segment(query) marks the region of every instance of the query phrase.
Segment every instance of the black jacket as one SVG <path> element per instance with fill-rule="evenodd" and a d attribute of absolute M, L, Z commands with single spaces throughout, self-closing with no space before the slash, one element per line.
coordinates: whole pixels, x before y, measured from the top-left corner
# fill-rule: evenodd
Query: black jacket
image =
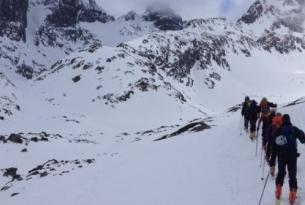
<path fill-rule="evenodd" d="M 252 101 L 251 104 L 249 111 L 249 120 L 256 121 L 258 119 L 258 115 L 260 111 L 260 107 L 258 106 L 256 101 Z"/>
<path fill-rule="evenodd" d="M 242 116 L 243 116 L 247 119 L 249 119 L 249 112 L 251 104 L 251 101 L 244 101 L 242 104 L 242 113 L 241 111 Z"/>

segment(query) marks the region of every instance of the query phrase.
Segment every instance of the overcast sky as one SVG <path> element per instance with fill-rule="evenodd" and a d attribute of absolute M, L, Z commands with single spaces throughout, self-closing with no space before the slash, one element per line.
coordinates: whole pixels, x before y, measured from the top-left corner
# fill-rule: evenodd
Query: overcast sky
<path fill-rule="evenodd" d="M 171 5 L 172 8 L 185 19 L 202 18 L 220 16 L 226 17 L 230 19 L 235 19 L 239 17 L 243 13 L 244 13 L 255 0 L 164 0 L 161 2 L 166 2 Z M 139 13 L 143 13 L 146 7 L 153 2 L 159 1 L 157 0 L 96 0 L 108 13 L 117 16 L 124 14 L 131 10 L 134 10 Z"/>

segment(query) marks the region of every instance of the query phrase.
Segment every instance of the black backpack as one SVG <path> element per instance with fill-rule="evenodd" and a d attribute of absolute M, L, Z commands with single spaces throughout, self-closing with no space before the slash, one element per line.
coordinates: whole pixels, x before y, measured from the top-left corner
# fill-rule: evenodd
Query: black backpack
<path fill-rule="evenodd" d="M 297 147 L 297 143 L 296 138 L 294 132 L 294 128 L 291 126 L 283 126 L 280 131 L 280 135 L 275 138 L 275 142 L 277 146 L 281 149 L 286 150 L 295 150 Z"/>

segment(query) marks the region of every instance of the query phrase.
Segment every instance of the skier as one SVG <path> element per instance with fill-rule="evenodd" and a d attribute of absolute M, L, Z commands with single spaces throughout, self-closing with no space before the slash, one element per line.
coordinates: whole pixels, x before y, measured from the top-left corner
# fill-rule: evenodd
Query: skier
<path fill-rule="evenodd" d="M 266 157 L 268 157 L 269 152 L 268 151 L 268 145 L 267 147 L 268 139 L 270 138 L 269 134 L 270 134 L 269 130 L 270 131 L 272 125 L 272 121 L 273 119 L 276 115 L 276 109 L 271 107 L 270 112 L 265 118 L 264 126 L 266 127 L 266 132 L 263 136 L 262 143 L 263 149 L 266 153 Z"/>
<path fill-rule="evenodd" d="M 266 160 L 268 161 L 270 168 L 270 173 L 273 178 L 275 175 L 275 165 L 277 154 L 277 148 L 275 145 L 275 135 L 277 131 L 282 125 L 282 117 L 281 113 L 277 113 L 272 119 L 272 123 L 267 132 L 268 134 L 267 133 L 268 139 L 267 137 L 266 152 Z"/>
<path fill-rule="evenodd" d="M 276 179 L 276 189 L 275 194 L 277 199 L 280 199 L 284 180 L 286 173 L 286 166 L 288 167 L 289 181 L 290 192 L 289 195 L 289 200 L 291 204 L 295 204 L 294 203 L 296 199 L 297 189 L 297 177 L 296 179 L 297 171 L 297 159 L 298 155 L 297 150 L 297 138 L 303 145 L 305 142 L 305 135 L 303 131 L 292 125 L 289 114 L 285 114 L 283 117 L 283 123 L 282 127 L 277 130 L 275 137 L 275 141 L 278 151 L 278 173 Z"/>
<path fill-rule="evenodd" d="M 268 118 L 270 114 L 270 109 L 271 107 L 276 108 L 277 106 L 276 104 L 269 102 L 268 102 L 267 98 L 263 97 L 261 101 L 259 107 L 260 105 L 260 116 L 259 123 L 258 127 L 260 127 L 261 122 L 262 124 L 262 135 L 263 139 L 266 138 L 267 130 L 270 124 Z"/>
<path fill-rule="evenodd" d="M 249 118 L 249 111 L 251 103 L 250 99 L 247 95 L 245 98 L 245 100 L 242 104 L 242 110 L 241 114 L 244 118 L 244 127 L 245 131 L 248 131 L 249 123 L 250 119 Z"/>
<path fill-rule="evenodd" d="M 256 101 L 252 99 L 249 111 L 250 128 L 250 138 L 251 140 L 255 140 L 256 136 L 256 123 L 258 119 L 258 117 L 260 110 L 258 106 Z"/>

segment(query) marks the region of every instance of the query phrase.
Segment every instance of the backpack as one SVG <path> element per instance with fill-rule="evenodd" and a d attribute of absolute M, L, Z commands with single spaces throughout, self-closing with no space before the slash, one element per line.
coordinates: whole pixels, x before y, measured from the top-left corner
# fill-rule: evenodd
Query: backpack
<path fill-rule="evenodd" d="M 275 142 L 278 147 L 284 150 L 292 150 L 296 149 L 297 145 L 296 142 L 296 138 L 294 132 L 294 130 L 292 126 L 285 126 L 281 128 L 281 134 L 275 138 Z"/>

